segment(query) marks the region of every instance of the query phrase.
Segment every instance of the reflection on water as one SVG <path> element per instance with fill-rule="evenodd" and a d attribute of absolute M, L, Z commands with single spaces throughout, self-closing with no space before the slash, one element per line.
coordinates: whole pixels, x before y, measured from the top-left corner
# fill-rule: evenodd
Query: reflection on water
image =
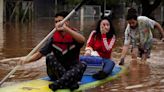
<path fill-rule="evenodd" d="M 7 23 L 3 25 L 3 30 L 0 32 L 3 32 L 3 34 L 1 34 L 3 38 L 3 49 L 2 46 L 0 48 L 2 48 L 0 52 L 1 53 L 3 54 L 0 57 L 0 59 L 14 57 L 22 56 L 25 55 L 35 46 L 49 33 L 52 28 L 53 25 L 50 25 L 50 23 L 46 23 L 47 21 L 42 20 L 43 23 L 41 25 L 39 22 L 35 23 L 20 24 L 16 23 Z M 46 26 L 43 26 L 44 25 Z"/>
<path fill-rule="evenodd" d="M 87 92 L 164 92 L 164 71 L 163 73 L 164 67 L 164 47 L 164 43 L 158 41 L 157 44 L 154 44 L 154 48 L 151 54 L 151 56 L 147 63 L 145 64 L 137 63 L 137 62 L 133 60 L 129 57 L 126 58 L 126 63 L 128 67 L 128 69 L 127 67 L 128 73 L 124 75 L 123 75 L 117 80 L 115 80 L 111 82 L 105 84 L 99 87 L 87 90 Z M 117 56 L 116 57 L 117 59 Z"/>
<path fill-rule="evenodd" d="M 53 21 L 53 19 L 42 19 L 38 20 L 34 23 L 19 24 L 17 23 L 7 23 L 2 26 L 0 26 L 1 27 L 0 47 L 0 60 L 6 58 L 17 57 L 27 55 L 32 49 L 33 48 L 52 30 L 54 26 Z M 87 22 L 88 26 L 84 30 L 86 29 L 90 31 L 89 32 L 85 31 L 83 32 L 85 36 L 88 36 L 90 32 L 93 27 L 94 21 L 90 21 L 92 22 Z M 69 23 L 78 29 L 80 29 L 79 26 L 79 21 L 72 21 Z"/>
<path fill-rule="evenodd" d="M 113 81 L 92 89 L 86 90 L 86 92 L 160 92 L 164 91 L 164 71 L 163 73 L 164 65 L 164 43 L 160 42 L 161 41 L 156 40 L 154 46 L 154 48 L 151 55 L 151 58 L 149 59 L 147 64 L 140 64 L 133 60 L 132 61 L 130 56 L 129 55 L 126 59 L 126 66 L 128 67 L 127 71 L 128 73 L 123 75 L 118 79 Z M 51 31 L 53 27 L 53 23 L 51 20 L 47 21 L 43 20 L 37 20 L 39 21 L 35 23 L 21 24 L 14 24 L 10 23 L 3 25 L 3 29 L 1 25 L 0 28 L 0 60 L 1 58 L 0 65 L 0 74 L 1 72 L 0 79 L 1 79 L 12 69 L 16 66 L 16 62 L 18 61 L 18 58 L 13 58 L 8 60 L 3 58 L 17 57 L 26 55 Z M 45 65 L 44 58 L 34 63 L 26 64 L 19 68 L 16 73 L 9 78 L 8 82 L 4 82 L 6 83 L 11 82 L 15 82 L 34 79 L 39 78 L 46 75 L 46 70 Z M 120 56 L 121 49 L 122 43 L 123 42 L 121 37 L 120 36 L 117 40 L 117 44 L 115 49 L 113 50 L 114 52 L 112 55 L 114 60 L 118 63 Z M 84 29 L 88 29 L 83 32 L 86 37 L 88 36 L 90 32 L 94 27 L 93 22 L 86 22 L 90 25 Z M 76 26 L 75 24 L 79 25 L 79 21 L 78 23 L 77 21 L 72 23 Z M 116 28 L 118 25 L 119 27 L 119 23 L 115 23 Z"/>

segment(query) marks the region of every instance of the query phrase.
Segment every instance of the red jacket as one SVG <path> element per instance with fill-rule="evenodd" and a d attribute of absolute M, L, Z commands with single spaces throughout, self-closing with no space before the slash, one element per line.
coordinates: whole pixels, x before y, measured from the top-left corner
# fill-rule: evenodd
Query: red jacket
<path fill-rule="evenodd" d="M 54 42 L 53 47 L 55 48 L 62 52 L 63 52 L 67 51 L 70 47 L 74 46 L 73 41 L 74 41 L 71 35 L 67 33 L 63 36 L 62 36 L 60 32 L 59 33 L 58 31 L 54 33 L 53 38 L 53 44 Z"/>
<path fill-rule="evenodd" d="M 59 33 L 61 32 L 56 31 L 53 36 L 53 40 L 52 47 L 53 52 L 56 57 L 57 60 L 66 68 L 66 67 L 70 67 L 72 65 L 79 63 L 79 56 L 81 47 L 85 44 L 81 43 L 79 43 L 68 33 L 67 33 L 63 36 Z"/>
<path fill-rule="evenodd" d="M 113 38 L 108 38 L 107 40 L 106 34 L 95 35 L 96 31 L 92 31 L 87 41 L 86 49 L 88 49 L 92 50 L 97 51 L 100 57 L 105 58 L 111 58 L 111 54 L 113 46 L 114 46 L 115 40 L 115 36 L 111 37 Z"/>

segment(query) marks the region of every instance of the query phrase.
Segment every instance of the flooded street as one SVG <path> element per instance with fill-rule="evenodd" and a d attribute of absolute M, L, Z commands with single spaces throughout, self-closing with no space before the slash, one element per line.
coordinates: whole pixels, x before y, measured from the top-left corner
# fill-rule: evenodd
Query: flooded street
<path fill-rule="evenodd" d="M 141 62 L 136 63 L 134 60 L 131 60 L 131 57 L 128 56 L 126 59 L 127 73 L 123 75 L 117 80 L 115 80 L 111 82 L 105 84 L 99 87 L 92 89 L 91 89 L 86 92 L 164 92 L 164 71 L 163 73 L 164 67 L 164 57 L 163 59 L 164 53 L 164 43 L 160 42 L 159 40 L 155 40 L 154 44 L 154 48 L 152 51 L 151 57 L 149 58 L 147 63 L 145 64 L 144 64 Z M 114 58 L 118 59 L 117 57 Z M 118 53 L 117 55 L 119 55 Z"/>
<path fill-rule="evenodd" d="M 132 60 L 130 56 L 127 56 L 126 60 L 125 65 L 127 68 L 127 73 L 123 75 L 119 78 L 116 80 L 110 82 L 98 87 L 86 90 L 83 92 L 164 92 L 164 60 L 164 42 L 159 42 L 161 41 L 155 39 L 154 42 L 153 49 L 151 55 L 146 64 L 144 64 L 141 62 L 136 61 Z M 8 72 L 12 70 L 16 65 L 16 63 L 19 59 L 19 57 L 25 56 L 43 39 L 53 28 L 53 21 L 51 20 L 47 21 L 41 20 L 36 21 L 38 22 L 33 23 L 23 24 L 7 23 L 2 26 L 1 24 L 0 29 L 0 80 L 6 76 Z M 26 64 L 22 66 L 5 82 L 3 86 L 8 85 L 19 82 L 29 80 L 40 78 L 46 76 L 46 69 L 44 59 L 43 57 L 42 59 L 36 62 Z M 114 60 L 118 63 L 120 59 L 122 42 L 123 37 L 118 36 L 116 48 L 112 51 L 114 51 L 112 55 Z M 89 25 L 83 33 L 84 33 L 87 37 L 90 31 L 87 31 L 93 29 L 93 25 Z M 77 23 L 73 23 L 78 25 L 80 25 Z M 93 23 L 87 23 L 90 24 L 95 24 Z M 115 25 L 118 26 L 119 23 Z M 90 27 L 90 29 L 87 28 Z"/>

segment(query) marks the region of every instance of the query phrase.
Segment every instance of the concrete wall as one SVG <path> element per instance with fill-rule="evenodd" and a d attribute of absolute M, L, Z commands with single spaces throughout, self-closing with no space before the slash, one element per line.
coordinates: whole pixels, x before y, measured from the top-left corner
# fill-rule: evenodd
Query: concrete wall
<path fill-rule="evenodd" d="M 3 0 L 0 0 L 0 23 L 3 23 Z"/>

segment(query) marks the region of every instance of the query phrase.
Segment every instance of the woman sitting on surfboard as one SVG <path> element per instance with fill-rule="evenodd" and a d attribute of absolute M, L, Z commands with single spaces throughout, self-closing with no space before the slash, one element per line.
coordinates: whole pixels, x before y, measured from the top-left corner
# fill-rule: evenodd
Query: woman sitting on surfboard
<path fill-rule="evenodd" d="M 87 63 L 87 64 L 92 63 L 101 63 L 102 61 L 103 65 L 103 69 L 97 73 L 95 74 L 93 74 L 93 78 L 98 79 L 98 80 L 106 78 L 112 71 L 115 65 L 115 64 L 111 59 L 111 55 L 112 49 L 114 45 L 116 39 L 115 38 L 115 31 L 113 27 L 112 23 L 108 17 L 104 17 L 98 22 L 96 30 L 92 31 L 87 41 L 87 42 L 85 50 L 84 56 L 80 56 L 80 61 L 83 61 Z"/>

